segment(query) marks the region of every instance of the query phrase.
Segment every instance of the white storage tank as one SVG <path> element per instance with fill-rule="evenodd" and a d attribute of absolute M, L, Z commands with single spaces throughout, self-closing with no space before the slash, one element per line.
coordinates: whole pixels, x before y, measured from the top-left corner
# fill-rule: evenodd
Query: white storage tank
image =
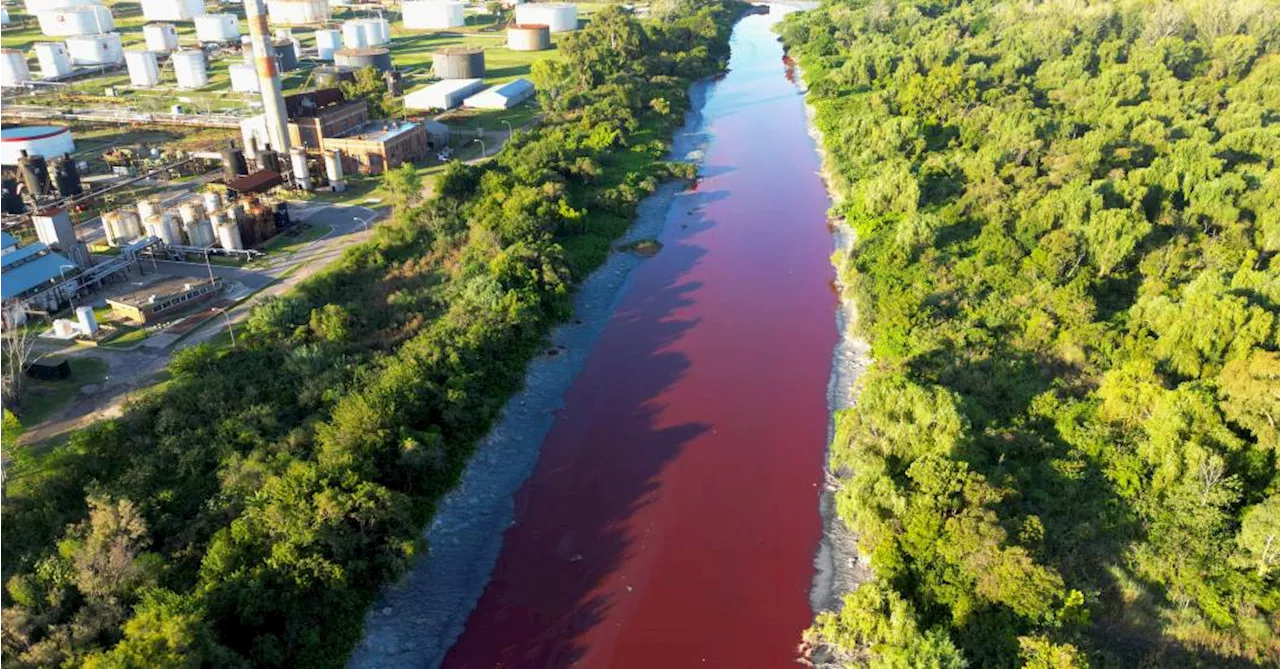
<path fill-rule="evenodd" d="M 159 213 L 160 209 L 158 202 L 152 199 L 143 198 L 137 201 L 136 206 L 141 219 L 145 222 L 153 216 Z"/>
<path fill-rule="evenodd" d="M 144 26 L 143 31 L 146 47 L 149 51 L 158 52 L 166 52 L 176 50 L 178 46 L 178 37 L 176 27 L 170 23 L 151 23 Z"/>
<path fill-rule="evenodd" d="M 0 26 L 6 26 L 10 24 L 10 18 L 8 10 L 0 7 Z"/>
<path fill-rule="evenodd" d="M 130 79 L 131 85 L 139 87 L 152 87 L 158 85 L 160 78 L 157 56 L 154 52 L 144 50 L 129 50 L 124 53 L 126 65 Z"/>
<path fill-rule="evenodd" d="M 370 38 L 372 44 L 381 45 L 389 44 L 391 40 L 390 25 L 386 19 L 380 17 L 376 18 L 366 19 L 367 31 L 372 29 L 373 33 Z"/>
<path fill-rule="evenodd" d="M 123 52 L 119 33 L 109 33 L 102 35 L 96 35 L 71 37 L 66 40 L 67 47 L 74 65 L 115 65 L 123 61 Z"/>
<path fill-rule="evenodd" d="M 311 181 L 306 151 L 303 147 L 295 146 L 290 150 L 291 164 L 293 170 L 295 185 L 300 189 L 306 191 L 312 190 Z"/>
<path fill-rule="evenodd" d="M 271 24 L 280 25 L 304 25 L 325 23 L 329 18 L 329 5 L 328 0 L 267 0 L 266 5 L 269 20 Z"/>
<path fill-rule="evenodd" d="M 197 40 L 201 42 L 223 42 L 236 41 L 240 38 L 238 18 L 232 14 L 208 14 L 194 18 Z"/>
<path fill-rule="evenodd" d="M 149 21 L 190 21 L 197 17 L 205 14 L 204 0 L 141 0 L 141 7 L 145 19 Z"/>
<path fill-rule="evenodd" d="M 169 213 L 154 214 L 145 220 L 148 235 L 156 236 L 167 245 L 182 245 L 182 240 L 180 227 L 176 218 Z"/>
<path fill-rule="evenodd" d="M 260 88 L 259 80 L 255 66 L 251 64 L 241 63 L 235 63 L 230 65 L 228 69 L 231 83 L 231 89 L 234 92 L 255 93 L 259 92 Z"/>
<path fill-rule="evenodd" d="M 243 250 L 244 246 L 238 225 L 233 216 L 229 218 L 226 214 L 217 214 L 210 218 L 218 239 L 219 245 L 223 248 L 229 250 Z"/>
<path fill-rule="evenodd" d="M 507 30 L 507 47 L 513 51 L 537 51 L 550 49 L 552 45 L 549 26 L 538 24 L 511 24 Z"/>
<path fill-rule="evenodd" d="M 566 32 L 576 30 L 578 26 L 576 6 L 571 4 L 555 3 L 541 3 L 533 4 L 527 3 L 516 6 L 516 23 L 521 24 L 538 24 L 547 25 L 551 33 Z"/>
<path fill-rule="evenodd" d="M 99 328 L 94 312 L 93 306 L 81 306 L 76 308 L 77 319 L 79 327 L 80 333 L 86 336 L 91 336 L 97 332 Z"/>
<path fill-rule="evenodd" d="M 367 37 L 362 21 L 358 19 L 353 19 L 343 23 L 342 27 L 343 43 L 346 48 L 352 49 L 368 48 Z"/>
<path fill-rule="evenodd" d="M 74 7 L 37 12 L 38 24 L 43 35 L 54 37 L 99 34 L 114 30 L 113 16 L 108 8 L 96 5 L 87 5 Z"/>
<path fill-rule="evenodd" d="M 72 70 L 71 60 L 65 44 L 60 42 L 38 42 L 33 46 L 40 67 L 42 79 L 52 79 L 68 75 Z"/>
<path fill-rule="evenodd" d="M 448 0 L 406 0 L 402 5 L 403 22 L 406 28 L 417 30 L 439 30 L 463 26 L 465 25 L 465 3 Z"/>
<path fill-rule="evenodd" d="M 0 129 L 0 165 L 17 165 L 23 151 L 32 156 L 40 156 L 48 160 L 77 151 L 69 127 L 54 125 L 37 125 L 33 126 L 6 126 Z"/>
<path fill-rule="evenodd" d="M 193 89 L 204 87 L 208 84 L 208 74 L 204 51 L 200 50 L 187 50 L 183 51 L 175 51 L 171 56 L 178 88 Z"/>
<path fill-rule="evenodd" d="M 342 32 L 336 29 L 323 29 L 315 31 L 318 54 L 318 57 L 322 60 L 333 60 L 333 56 L 334 52 L 342 48 Z"/>
<path fill-rule="evenodd" d="M 202 202 L 205 212 L 211 213 L 218 211 L 221 207 L 221 198 L 218 192 L 214 191 L 206 191 L 201 196 Z"/>
<path fill-rule="evenodd" d="M 327 178 L 330 184 L 330 189 L 334 192 L 340 192 L 345 190 L 345 183 L 343 178 L 342 155 L 340 150 L 332 150 L 324 152 L 324 160 Z"/>
<path fill-rule="evenodd" d="M 0 49 L 0 86 L 11 87 L 20 85 L 24 82 L 31 80 L 31 74 L 24 54 L 17 49 Z"/>

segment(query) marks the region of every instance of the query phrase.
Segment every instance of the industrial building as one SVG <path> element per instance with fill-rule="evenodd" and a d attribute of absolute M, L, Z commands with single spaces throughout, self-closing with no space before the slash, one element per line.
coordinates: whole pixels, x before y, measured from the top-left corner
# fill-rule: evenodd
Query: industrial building
<path fill-rule="evenodd" d="M 364 101 L 346 101 L 339 89 L 329 88 L 284 97 L 287 122 L 286 126 L 291 146 L 302 146 L 312 151 L 323 150 L 325 137 L 335 137 L 350 131 L 369 121 L 367 105 Z M 260 115 L 241 122 L 241 131 L 245 147 L 261 148 L 269 144 L 264 115 Z"/>
<path fill-rule="evenodd" d="M 535 86 L 528 80 L 521 78 L 500 85 L 496 85 L 465 99 L 463 103 L 463 107 L 483 109 L 508 109 L 517 105 L 533 96 L 535 92 Z"/>
<path fill-rule="evenodd" d="M 427 157 L 432 147 L 430 138 L 426 130 L 418 123 L 394 120 L 378 120 L 369 122 L 340 137 L 324 138 L 324 149 L 341 152 L 343 171 L 367 174 L 378 174 L 388 169 L 392 169 L 405 162 L 410 162 Z"/>
<path fill-rule="evenodd" d="M 0 292 L 3 302 L 3 320 L 6 326 L 21 325 L 25 320 L 26 311 L 33 309 L 48 311 L 55 310 L 59 304 L 67 300 L 75 291 L 75 283 L 67 284 L 63 280 L 77 275 L 79 267 L 44 243 L 37 243 L 19 246 L 17 240 L 7 233 L 0 232 L 0 267 L 2 274 L 0 281 Z"/>
<path fill-rule="evenodd" d="M 223 281 L 219 278 L 201 281 L 185 277 L 176 277 L 145 286 L 132 292 L 106 299 L 107 304 L 111 307 L 113 316 L 136 325 L 145 325 L 175 314 L 184 309 L 216 298 L 223 288 Z"/>
<path fill-rule="evenodd" d="M 450 79 L 441 81 L 409 93 L 404 97 L 404 105 L 407 110 L 448 110 L 459 106 L 467 98 L 483 89 L 484 85 L 482 79 L 474 78 L 472 79 Z"/>

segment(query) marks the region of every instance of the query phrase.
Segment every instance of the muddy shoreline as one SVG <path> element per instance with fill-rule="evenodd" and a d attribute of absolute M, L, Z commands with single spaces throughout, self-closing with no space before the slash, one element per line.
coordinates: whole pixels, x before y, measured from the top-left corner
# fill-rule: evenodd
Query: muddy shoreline
<path fill-rule="evenodd" d="M 645 259 L 636 253 L 615 250 L 596 271 L 581 284 L 574 300 L 574 320 L 553 329 L 543 353 L 529 362 L 523 388 L 509 399 L 489 434 L 479 443 L 457 486 L 442 500 L 431 524 L 425 530 L 428 550 L 399 582 L 386 588 L 366 615 L 364 637 L 347 664 L 353 669 L 438 667 L 462 631 L 491 577 L 503 544 L 505 531 L 515 522 L 515 495 L 535 468 L 541 444 L 562 405 L 564 396 L 611 317 L 633 270 Z M 670 205 L 690 184 L 685 181 L 666 182 L 641 203 L 631 228 L 615 243 L 615 248 L 661 235 Z M 668 159 L 700 163 L 707 138 L 702 112 L 711 80 L 703 80 L 690 87 L 691 107 L 673 140 Z"/>

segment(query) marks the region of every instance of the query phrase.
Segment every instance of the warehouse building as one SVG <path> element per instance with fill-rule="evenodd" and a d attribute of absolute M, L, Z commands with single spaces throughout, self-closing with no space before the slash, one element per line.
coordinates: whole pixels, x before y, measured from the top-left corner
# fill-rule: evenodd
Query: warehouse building
<path fill-rule="evenodd" d="M 129 293 L 106 299 L 107 304 L 111 307 L 113 316 L 137 325 L 144 325 L 156 322 L 190 307 L 216 298 L 224 285 L 221 278 L 200 281 L 184 277 L 178 277 L 151 284 Z"/>
<path fill-rule="evenodd" d="M 404 99 L 405 109 L 410 110 L 448 110 L 459 106 L 469 97 L 483 89 L 483 79 L 450 79 L 443 80 L 407 94 Z"/>
<path fill-rule="evenodd" d="M 65 257 L 53 251 L 44 242 L 19 246 L 16 239 L 7 233 L 0 232 L 0 246 L 3 250 L 0 260 L 0 291 L 3 303 L 3 321 L 6 327 L 20 325 L 26 320 L 26 310 L 54 311 L 61 302 L 70 298 L 76 290 L 76 282 L 63 280 L 73 278 L 80 269 Z"/>
<path fill-rule="evenodd" d="M 427 131 L 419 123 L 394 120 L 380 120 L 369 122 L 340 137 L 324 138 L 325 151 L 336 150 L 341 152 L 344 173 L 378 174 L 396 167 L 405 162 L 412 162 L 429 156 L 431 144 Z"/>
<path fill-rule="evenodd" d="M 534 95 L 535 88 L 531 81 L 520 78 L 507 83 L 491 87 L 465 99 L 462 105 L 469 108 L 488 109 L 508 109 L 517 105 Z"/>

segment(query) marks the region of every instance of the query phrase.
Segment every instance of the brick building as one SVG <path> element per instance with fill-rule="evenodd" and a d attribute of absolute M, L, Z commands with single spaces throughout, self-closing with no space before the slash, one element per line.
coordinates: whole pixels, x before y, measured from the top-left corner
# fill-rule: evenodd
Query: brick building
<path fill-rule="evenodd" d="M 343 170 L 348 173 L 375 174 L 397 167 L 404 162 L 410 162 L 427 157 L 430 151 L 430 141 L 427 131 L 419 123 L 397 120 L 379 120 L 368 122 L 339 137 L 326 137 L 323 143 L 325 150 L 341 150 L 343 158 Z"/>

